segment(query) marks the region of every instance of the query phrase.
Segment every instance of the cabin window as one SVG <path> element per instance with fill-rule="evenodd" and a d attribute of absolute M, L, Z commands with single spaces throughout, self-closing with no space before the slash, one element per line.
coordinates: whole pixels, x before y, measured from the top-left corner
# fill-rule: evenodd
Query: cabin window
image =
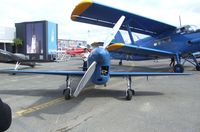
<path fill-rule="evenodd" d="M 171 38 L 170 37 L 166 37 L 164 38 L 155 40 L 154 42 L 154 46 L 157 46 L 163 43 L 167 43 L 171 42 Z"/>
<path fill-rule="evenodd" d="M 109 70 L 109 66 L 101 66 L 101 75 L 106 76 L 108 75 Z"/>

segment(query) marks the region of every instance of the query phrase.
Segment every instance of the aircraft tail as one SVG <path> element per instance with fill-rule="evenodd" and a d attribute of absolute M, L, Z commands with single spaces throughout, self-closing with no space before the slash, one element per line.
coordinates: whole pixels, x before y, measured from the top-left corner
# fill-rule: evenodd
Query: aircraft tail
<path fill-rule="evenodd" d="M 115 37 L 112 41 L 111 43 L 125 43 L 125 42 L 122 36 L 120 31 L 118 31 L 116 35 L 115 36 Z"/>

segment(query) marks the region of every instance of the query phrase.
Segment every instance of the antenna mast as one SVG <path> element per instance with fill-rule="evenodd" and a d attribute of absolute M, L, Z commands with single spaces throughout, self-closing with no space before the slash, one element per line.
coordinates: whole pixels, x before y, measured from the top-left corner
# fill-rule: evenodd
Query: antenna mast
<path fill-rule="evenodd" d="M 181 21 L 181 16 L 179 14 L 179 20 L 180 28 L 182 26 Z"/>

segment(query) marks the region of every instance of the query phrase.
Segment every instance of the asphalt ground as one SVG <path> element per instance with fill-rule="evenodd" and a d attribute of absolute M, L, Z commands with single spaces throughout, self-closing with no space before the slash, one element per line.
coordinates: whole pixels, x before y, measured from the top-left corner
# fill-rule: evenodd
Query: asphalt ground
<path fill-rule="evenodd" d="M 148 81 L 146 77 L 139 77 L 133 78 L 133 87 L 137 94 L 129 101 L 125 100 L 125 90 L 127 86 L 127 82 L 126 78 L 112 78 L 107 85 L 107 87 L 101 86 L 88 85 L 87 88 L 82 91 L 78 97 L 65 101 L 62 92 L 65 87 L 65 81 L 66 77 L 62 76 L 39 75 L 21 74 L 14 75 L 4 74 L 0 74 L 0 96 L 4 102 L 8 103 L 12 107 L 13 120 L 8 132 L 62 132 L 66 131 L 75 132 L 142 132 L 200 132 L 200 102 L 199 104 L 200 97 L 200 72 L 194 70 L 194 67 L 186 63 L 185 71 L 193 74 L 194 75 L 184 76 L 148 77 Z M 158 62 L 150 61 L 132 62 L 128 61 L 124 61 L 123 66 L 118 66 L 118 61 L 112 61 L 112 70 L 117 71 L 159 71 L 166 72 L 171 71 L 169 64 L 169 60 L 159 60 Z M 46 63 L 41 63 L 34 69 L 73 70 L 81 70 L 82 61 L 77 58 L 71 58 L 70 61 L 57 63 L 56 62 Z M 0 69 L 7 69 L 15 67 L 11 64 L 0 63 Z M 72 88 L 76 86 L 81 78 L 71 77 Z M 27 65 L 20 68 L 29 69 Z"/>

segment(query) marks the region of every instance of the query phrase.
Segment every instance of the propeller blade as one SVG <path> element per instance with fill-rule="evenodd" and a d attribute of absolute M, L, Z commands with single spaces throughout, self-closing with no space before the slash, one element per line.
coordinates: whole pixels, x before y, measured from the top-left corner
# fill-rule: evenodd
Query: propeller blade
<path fill-rule="evenodd" d="M 73 95 L 75 97 L 77 97 L 80 92 L 85 86 L 90 79 L 94 72 L 96 68 L 96 62 L 93 62 L 85 73 L 81 80 L 80 81 Z"/>
<path fill-rule="evenodd" d="M 124 20 L 125 20 L 125 16 L 121 16 L 120 18 L 114 26 L 110 34 L 109 34 L 104 42 L 103 48 L 105 49 L 110 43 L 116 34 L 119 30 L 121 26 L 122 25 Z"/>

